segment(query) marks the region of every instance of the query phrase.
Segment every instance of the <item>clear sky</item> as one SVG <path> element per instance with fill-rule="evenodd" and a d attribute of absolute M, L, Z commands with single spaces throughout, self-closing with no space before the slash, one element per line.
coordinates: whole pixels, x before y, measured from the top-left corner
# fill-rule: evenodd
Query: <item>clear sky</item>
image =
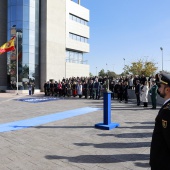
<path fill-rule="evenodd" d="M 116 72 L 118 74 L 122 73 L 124 65 L 129 65 L 133 62 L 136 62 L 140 59 L 151 61 L 155 62 L 157 67 L 158 67 L 158 71 L 162 70 L 162 52 L 159 47 L 163 47 L 163 69 L 170 72 L 170 0 L 81 0 L 81 5 L 90 10 L 90 20 L 89 24 L 90 28 L 90 37 L 89 41 L 90 45 L 90 53 L 85 55 L 85 59 L 87 59 L 90 66 L 90 72 L 94 75 L 102 69 Z"/>

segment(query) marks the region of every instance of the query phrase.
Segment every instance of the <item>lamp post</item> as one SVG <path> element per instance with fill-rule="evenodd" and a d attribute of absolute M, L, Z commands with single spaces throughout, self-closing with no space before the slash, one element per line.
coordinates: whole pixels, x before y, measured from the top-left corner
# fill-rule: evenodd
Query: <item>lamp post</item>
<path fill-rule="evenodd" d="M 97 70 L 97 66 L 96 69 L 96 76 L 98 76 Z"/>
<path fill-rule="evenodd" d="M 16 44 L 16 48 L 17 62 L 17 94 L 15 95 L 18 95 L 18 32 L 16 32 L 16 37 L 17 41 Z"/>
<path fill-rule="evenodd" d="M 124 70 L 125 68 L 125 58 L 123 58 L 124 62 Z"/>
<path fill-rule="evenodd" d="M 107 72 L 107 62 L 106 64 L 106 74 Z"/>
<path fill-rule="evenodd" d="M 160 49 L 162 52 L 162 72 L 163 70 L 163 48 L 161 46 Z"/>

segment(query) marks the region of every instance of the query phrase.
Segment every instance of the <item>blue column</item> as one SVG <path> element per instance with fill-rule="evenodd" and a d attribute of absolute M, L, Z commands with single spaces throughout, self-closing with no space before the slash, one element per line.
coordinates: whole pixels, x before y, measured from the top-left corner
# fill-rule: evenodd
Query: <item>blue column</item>
<path fill-rule="evenodd" d="M 109 124 L 111 123 L 111 93 L 107 92 L 108 93 L 104 93 L 104 98 L 103 102 L 104 106 L 104 111 L 103 120 L 104 124 L 108 125 Z"/>
<path fill-rule="evenodd" d="M 101 123 L 95 124 L 95 126 L 96 128 L 108 130 L 118 127 L 119 125 L 118 123 L 114 123 L 112 122 L 111 124 L 111 93 L 112 92 L 108 91 L 104 93 L 103 108 L 103 123 Z"/>

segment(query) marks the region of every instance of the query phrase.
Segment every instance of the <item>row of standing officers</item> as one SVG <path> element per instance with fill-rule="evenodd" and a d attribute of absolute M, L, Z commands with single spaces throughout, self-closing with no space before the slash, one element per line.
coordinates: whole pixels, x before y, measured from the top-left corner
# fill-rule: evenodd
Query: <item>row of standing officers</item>
<path fill-rule="evenodd" d="M 112 92 L 111 96 L 113 99 L 116 95 L 119 100 L 122 101 L 123 97 L 127 103 L 128 99 L 128 84 L 125 80 L 125 82 L 120 82 L 110 81 L 107 79 L 103 81 L 105 82 L 99 82 L 97 78 L 94 80 L 87 81 L 89 80 L 81 81 L 69 81 L 63 82 L 65 81 L 59 82 L 54 81 L 50 82 L 45 82 L 44 85 L 44 91 L 46 96 L 60 96 L 58 97 L 64 96 L 62 97 L 69 96 L 74 96 L 72 97 L 79 96 L 80 99 L 83 95 L 86 98 L 99 99 L 103 96 L 103 92 L 104 92 L 108 90 Z"/>

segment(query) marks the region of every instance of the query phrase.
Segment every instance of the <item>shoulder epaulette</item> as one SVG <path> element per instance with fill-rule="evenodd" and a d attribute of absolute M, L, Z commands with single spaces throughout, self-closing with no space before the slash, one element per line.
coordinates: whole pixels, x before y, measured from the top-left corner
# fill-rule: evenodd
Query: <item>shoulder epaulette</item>
<path fill-rule="evenodd" d="M 170 103 L 167 104 L 167 105 L 163 107 L 163 109 L 167 109 L 170 110 Z"/>

